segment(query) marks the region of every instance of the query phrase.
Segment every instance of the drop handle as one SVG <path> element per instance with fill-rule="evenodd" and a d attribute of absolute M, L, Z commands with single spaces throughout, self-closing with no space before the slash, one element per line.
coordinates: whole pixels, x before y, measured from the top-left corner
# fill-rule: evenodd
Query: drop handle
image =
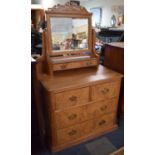
<path fill-rule="evenodd" d="M 109 91 L 109 89 L 107 88 L 105 88 L 101 90 L 102 94 L 107 94 Z"/>
<path fill-rule="evenodd" d="M 69 121 L 70 120 L 74 120 L 77 116 L 77 114 L 70 114 L 72 115 L 68 116 Z"/>
<path fill-rule="evenodd" d="M 72 96 L 68 99 L 71 101 L 76 101 L 77 99 L 77 97 L 76 96 Z"/>
<path fill-rule="evenodd" d="M 100 126 L 105 124 L 107 122 L 105 120 L 101 120 L 99 123 Z"/>
<path fill-rule="evenodd" d="M 67 134 L 70 136 L 72 136 L 76 134 L 78 132 L 76 130 L 72 130 Z"/>

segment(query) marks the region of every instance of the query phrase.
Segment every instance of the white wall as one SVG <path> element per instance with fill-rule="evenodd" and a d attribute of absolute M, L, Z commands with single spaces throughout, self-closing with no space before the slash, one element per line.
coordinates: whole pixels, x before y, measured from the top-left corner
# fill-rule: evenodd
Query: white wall
<path fill-rule="evenodd" d="M 42 0 L 42 2 L 44 9 L 46 9 L 52 7 L 57 4 L 64 4 L 70 0 Z"/>
<path fill-rule="evenodd" d="M 31 0 L 31 4 L 41 4 L 42 2 L 42 0 Z"/>
<path fill-rule="evenodd" d="M 112 6 L 115 5 L 123 5 L 124 7 L 124 0 L 92 0 L 88 2 L 81 2 L 81 5 L 84 6 L 89 10 L 91 9 L 89 8 L 100 7 L 102 8 L 102 19 L 101 26 L 106 26 L 104 27 L 111 26 L 110 20 L 112 15 L 115 14 L 117 18 L 118 14 L 112 11 Z"/>

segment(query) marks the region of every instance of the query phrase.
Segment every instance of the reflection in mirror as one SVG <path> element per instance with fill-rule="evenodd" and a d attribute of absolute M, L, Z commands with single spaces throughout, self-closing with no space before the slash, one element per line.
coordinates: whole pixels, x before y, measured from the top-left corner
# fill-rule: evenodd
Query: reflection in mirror
<path fill-rule="evenodd" d="M 50 19 L 51 27 L 52 47 L 53 51 L 56 52 L 69 51 L 86 50 L 88 49 L 88 19 L 81 18 L 57 18 L 53 17 Z"/>

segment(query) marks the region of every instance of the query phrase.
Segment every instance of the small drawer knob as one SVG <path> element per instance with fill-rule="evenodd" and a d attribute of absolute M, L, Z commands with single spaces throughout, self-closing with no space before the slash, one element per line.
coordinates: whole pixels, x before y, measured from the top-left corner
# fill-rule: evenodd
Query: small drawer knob
<path fill-rule="evenodd" d="M 72 96 L 68 99 L 71 101 L 76 101 L 77 99 L 77 97 L 76 96 Z"/>
<path fill-rule="evenodd" d="M 59 66 L 62 68 L 60 69 L 64 69 L 68 66 L 64 65 Z"/>
<path fill-rule="evenodd" d="M 101 120 L 99 123 L 100 126 L 105 124 L 107 122 L 105 120 Z"/>
<path fill-rule="evenodd" d="M 100 107 L 101 112 L 102 111 L 105 111 L 107 108 L 107 106 L 104 106 Z"/>
<path fill-rule="evenodd" d="M 68 116 L 69 121 L 70 120 L 74 120 L 77 116 L 77 114 L 72 114 Z"/>
<path fill-rule="evenodd" d="M 72 130 L 67 134 L 70 136 L 72 136 L 76 134 L 78 132 L 76 130 Z"/>
<path fill-rule="evenodd" d="M 86 62 L 87 67 L 88 66 L 92 65 L 92 62 Z"/>
<path fill-rule="evenodd" d="M 109 89 L 107 88 L 105 88 L 101 90 L 102 94 L 107 94 L 109 91 Z"/>

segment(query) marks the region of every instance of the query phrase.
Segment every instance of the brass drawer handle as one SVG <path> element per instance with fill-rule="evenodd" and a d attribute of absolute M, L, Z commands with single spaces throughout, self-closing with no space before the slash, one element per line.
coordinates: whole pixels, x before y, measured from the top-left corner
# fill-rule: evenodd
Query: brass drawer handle
<path fill-rule="evenodd" d="M 77 97 L 76 96 L 72 96 L 68 99 L 71 101 L 76 101 L 77 99 Z"/>
<path fill-rule="evenodd" d="M 99 123 L 100 126 L 105 124 L 107 122 L 105 120 L 101 120 Z"/>
<path fill-rule="evenodd" d="M 76 134 L 78 132 L 76 130 L 72 130 L 67 134 L 70 136 L 72 136 Z"/>
<path fill-rule="evenodd" d="M 60 69 L 64 69 L 68 66 L 64 65 L 59 66 L 62 68 Z"/>
<path fill-rule="evenodd" d="M 102 111 L 105 111 L 107 108 L 107 106 L 104 106 L 100 107 L 101 112 Z"/>
<path fill-rule="evenodd" d="M 109 89 L 107 88 L 105 88 L 102 90 L 100 91 L 104 94 L 107 94 L 109 91 Z"/>
<path fill-rule="evenodd" d="M 68 119 L 71 120 L 75 119 L 77 116 L 77 114 L 70 114 L 72 115 L 68 116 Z"/>
<path fill-rule="evenodd" d="M 86 62 L 87 67 L 88 66 L 92 65 L 92 62 Z"/>

